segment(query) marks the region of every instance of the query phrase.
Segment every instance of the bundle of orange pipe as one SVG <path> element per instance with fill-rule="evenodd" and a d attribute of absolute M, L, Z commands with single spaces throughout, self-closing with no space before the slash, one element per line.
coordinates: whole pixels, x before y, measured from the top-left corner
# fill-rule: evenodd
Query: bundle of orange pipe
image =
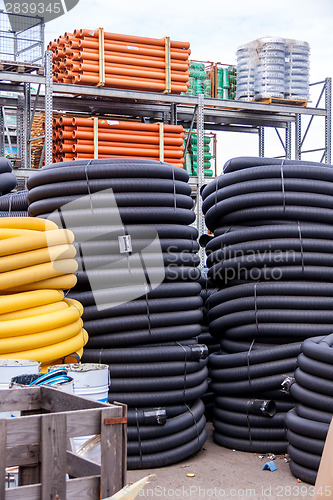
<path fill-rule="evenodd" d="M 186 92 L 189 86 L 189 67 L 190 43 L 173 41 L 168 38 L 157 39 L 102 32 L 98 30 L 75 29 L 73 33 L 66 33 L 48 44 L 47 49 L 53 51 L 53 78 L 54 82 L 88 85 L 103 85 L 107 87 L 158 92 L 166 92 L 177 93 Z M 101 75 L 102 65 L 104 68 L 103 78 Z"/>
<path fill-rule="evenodd" d="M 53 119 L 53 162 L 70 161 L 78 159 L 109 158 L 142 158 L 154 160 L 162 160 L 182 168 L 184 163 L 183 154 L 184 149 L 183 142 L 184 138 L 183 127 L 179 125 L 165 125 L 161 128 L 160 123 L 147 123 L 99 119 L 95 123 L 94 118 L 62 117 Z"/>

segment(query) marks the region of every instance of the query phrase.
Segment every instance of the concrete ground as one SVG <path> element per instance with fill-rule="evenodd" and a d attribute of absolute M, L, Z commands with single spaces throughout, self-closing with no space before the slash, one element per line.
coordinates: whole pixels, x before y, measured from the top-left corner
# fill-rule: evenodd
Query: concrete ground
<path fill-rule="evenodd" d="M 305 483 L 299 482 L 291 473 L 283 455 L 275 458 L 276 471 L 262 470 L 264 464 L 270 458 L 260 459 L 258 454 L 238 452 L 223 448 L 213 442 L 212 437 L 212 424 L 207 423 L 208 437 L 204 447 L 199 453 L 187 460 L 165 468 L 146 470 L 128 471 L 128 482 L 134 482 L 150 474 L 156 475 L 138 496 L 137 499 L 183 499 L 190 498 L 194 500 L 217 498 L 228 500 L 250 499 L 255 500 L 278 500 L 297 499 L 310 500 L 313 487 Z M 188 477 L 187 474 L 195 474 L 195 477 Z"/>

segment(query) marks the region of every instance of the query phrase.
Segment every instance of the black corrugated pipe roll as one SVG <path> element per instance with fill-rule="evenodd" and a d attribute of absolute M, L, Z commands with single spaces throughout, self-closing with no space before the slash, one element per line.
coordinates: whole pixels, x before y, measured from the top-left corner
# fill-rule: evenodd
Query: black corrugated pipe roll
<path fill-rule="evenodd" d="M 82 361 L 109 364 L 111 378 L 109 401 L 121 401 L 129 406 L 128 433 L 128 469 L 160 467 L 179 461 L 200 450 L 206 438 L 204 406 L 200 399 L 207 390 L 207 346 L 197 344 L 203 317 L 199 266 L 197 230 L 189 225 L 195 221 L 188 172 L 165 163 L 146 160 L 111 159 L 60 163 L 45 167 L 28 181 L 30 215 L 48 218 L 73 230 L 79 267 L 77 274 L 78 283 L 68 296 L 79 300 L 84 306 L 83 322 L 90 338 L 84 350 Z"/>
<path fill-rule="evenodd" d="M 205 238 L 207 258 L 208 276 L 218 289 L 207 301 L 209 332 L 221 343 L 221 351 L 210 355 L 209 362 L 210 386 L 215 393 L 214 438 L 221 445 L 246 451 L 269 452 L 285 452 L 287 443 L 284 423 L 286 414 L 294 405 L 294 397 L 302 403 L 295 413 L 289 413 L 305 420 L 317 415 L 322 425 L 327 427 L 333 390 L 323 379 L 333 370 L 324 370 L 325 361 L 321 356 L 318 364 L 303 352 L 296 364 L 302 340 L 306 350 L 308 337 L 329 334 L 333 331 L 333 288 L 332 281 L 333 229 L 330 223 L 333 219 L 333 169 L 321 164 L 275 159 L 242 157 L 226 162 L 223 173 L 202 190 L 203 206 L 207 228 L 215 234 Z M 291 466 L 302 472 L 312 467 L 311 478 L 317 462 L 312 456 L 318 448 L 300 448 L 295 441 L 295 428 L 288 433 L 294 441 L 291 448 Z M 249 405 L 238 402 L 236 407 L 233 402 L 240 399 L 244 401 L 269 400 L 277 406 L 277 413 L 272 417 L 249 414 Z"/>
<path fill-rule="evenodd" d="M 333 356 L 333 334 L 330 335 L 312 338 L 305 340 L 302 345 L 302 352 L 298 358 L 298 367 L 295 373 L 295 382 L 291 387 L 291 393 L 298 403 L 295 409 L 287 414 L 286 422 L 288 429 L 288 439 L 289 443 L 288 450 L 291 459 L 290 466 L 291 472 L 303 481 L 315 484 L 317 474 L 327 434 L 333 415 L 333 380 L 332 376 Z"/>

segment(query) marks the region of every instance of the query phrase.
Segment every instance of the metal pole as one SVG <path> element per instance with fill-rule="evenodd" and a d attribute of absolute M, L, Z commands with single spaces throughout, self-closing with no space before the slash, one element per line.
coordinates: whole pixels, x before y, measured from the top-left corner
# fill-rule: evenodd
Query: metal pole
<path fill-rule="evenodd" d="M 259 157 L 264 157 L 264 127 L 259 127 Z"/>
<path fill-rule="evenodd" d="M 23 117 L 24 121 L 23 128 L 23 145 L 24 155 L 23 168 L 27 169 L 31 167 L 30 140 L 30 130 L 31 96 L 31 87 L 30 83 L 24 83 L 24 102 Z"/>
<path fill-rule="evenodd" d="M 200 238 L 200 236 L 205 233 L 205 224 L 204 217 L 202 211 L 202 205 L 201 190 L 204 183 L 204 94 L 199 94 L 198 97 L 197 122 L 197 173 L 198 179 L 197 204 L 197 225 Z M 202 268 L 205 264 L 205 248 L 200 247 L 199 253 L 200 259 L 200 264 Z"/>
<path fill-rule="evenodd" d="M 285 133 L 286 133 L 285 138 L 285 145 L 286 159 L 291 159 L 291 123 L 289 122 L 288 121 L 287 126 Z"/>
<path fill-rule="evenodd" d="M 297 160 L 301 160 L 301 145 L 302 141 L 301 126 L 301 115 L 297 113 L 295 116 L 296 119 L 295 124 L 295 159 Z"/>
<path fill-rule="evenodd" d="M 0 109 L 0 156 L 4 157 L 5 155 L 5 136 L 4 117 L 4 107 L 1 106 Z"/>
<path fill-rule="evenodd" d="M 20 157 L 21 161 L 21 165 L 23 168 L 24 164 L 24 137 L 23 131 L 24 125 L 24 98 L 22 94 L 21 93 L 18 97 L 17 112 L 17 136 L 18 156 Z"/>
<path fill-rule="evenodd" d="M 53 111 L 53 90 L 52 67 L 52 51 L 46 51 L 45 56 L 45 164 L 47 165 L 52 163 L 52 133 Z"/>
<path fill-rule="evenodd" d="M 3 125 L 4 131 L 4 138 L 7 138 L 7 142 L 8 142 L 10 156 L 13 156 L 13 152 L 10 134 L 9 128 L 7 122 L 5 108 L 3 105 L 2 110 Z M 4 142 L 4 147 L 5 145 L 5 140 Z"/>
<path fill-rule="evenodd" d="M 325 158 L 325 164 L 331 164 L 331 129 L 332 123 L 331 125 L 332 113 L 332 78 L 326 78 L 325 85 L 325 106 L 326 110 L 325 123 L 325 147 L 326 151 Z"/>

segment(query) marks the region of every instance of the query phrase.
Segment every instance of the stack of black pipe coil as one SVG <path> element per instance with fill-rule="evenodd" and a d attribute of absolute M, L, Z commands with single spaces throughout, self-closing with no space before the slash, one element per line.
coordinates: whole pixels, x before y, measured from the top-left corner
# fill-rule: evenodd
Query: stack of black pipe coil
<path fill-rule="evenodd" d="M 302 352 L 298 358 L 295 374 L 295 382 L 291 386 L 291 392 L 297 402 L 297 406 L 287 414 L 286 421 L 288 442 L 288 452 L 290 456 L 290 469 L 295 476 L 308 483 L 315 484 L 317 474 L 327 434 L 333 415 L 333 334 L 326 336 L 315 337 L 305 340 L 302 345 Z"/>
<path fill-rule="evenodd" d="M 194 221 L 193 205 L 187 172 L 168 164 L 146 160 L 133 160 L 111 159 L 60 163 L 42 168 L 40 172 L 29 179 L 29 215 L 48 217 L 59 224 L 63 223 L 75 233 L 79 267 L 77 285 L 68 295 L 80 301 L 84 307 L 83 322 L 90 337 L 81 361 L 106 363 L 110 366 L 111 378 L 109 401 L 119 401 L 129 405 L 128 450 L 128 467 L 141 468 L 163 466 L 185 458 L 200 449 L 206 438 L 204 408 L 199 398 L 207 391 L 207 347 L 199 344 L 197 338 L 201 332 L 202 310 L 201 287 L 199 283 L 197 230 L 189 225 Z M 102 190 L 112 189 L 116 205 L 110 204 L 109 194 Z M 127 249 L 121 248 L 119 239 L 127 241 Z M 89 204 L 80 204 L 84 196 Z M 68 208 L 59 209 L 69 202 Z M 156 235 L 160 239 L 156 247 Z"/>
<path fill-rule="evenodd" d="M 0 217 L 9 216 L 9 213 L 11 210 L 9 206 L 11 201 L 8 201 L 17 195 L 13 193 L 9 194 L 11 190 L 15 188 L 17 183 L 16 177 L 12 171 L 12 165 L 10 161 L 4 157 L 0 157 Z M 12 207 L 13 213 L 10 214 L 13 216 L 18 215 L 16 212 L 21 210 L 22 203 L 18 204 L 14 202 L 14 204 Z M 20 200 L 23 198 L 20 196 Z"/>
<path fill-rule="evenodd" d="M 222 445 L 246 451 L 283 453 L 287 446 L 284 418 L 295 402 L 288 390 L 293 376 L 302 341 L 315 335 L 330 333 L 333 329 L 333 315 L 331 309 L 333 297 L 332 278 L 333 228 L 330 223 L 333 219 L 333 169 L 321 164 L 261 158 L 235 158 L 225 165 L 224 174 L 203 189 L 203 208 L 207 226 L 215 235 L 206 245 L 208 276 L 221 289 L 208 299 L 210 333 L 221 341 L 221 352 L 210 356 L 210 375 L 215 396 L 214 439 Z M 231 402 L 239 397 L 237 405 Z"/>
<path fill-rule="evenodd" d="M 25 191 L 13 192 L 4 195 L 0 197 L 0 217 L 28 217 L 28 190 L 23 190 Z"/>
<path fill-rule="evenodd" d="M 203 302 L 203 316 L 201 324 L 201 332 L 198 338 L 199 343 L 207 346 L 209 355 L 220 350 L 220 345 L 218 340 L 209 333 L 209 324 L 207 304 L 208 300 L 212 294 L 214 294 L 217 290 L 213 282 L 208 279 L 207 269 L 202 267 L 199 282 L 202 288 L 200 295 Z M 205 412 L 207 418 L 211 419 L 214 403 L 214 395 L 211 386 L 211 382 L 208 378 L 208 390 L 202 397 L 206 409 Z"/>

